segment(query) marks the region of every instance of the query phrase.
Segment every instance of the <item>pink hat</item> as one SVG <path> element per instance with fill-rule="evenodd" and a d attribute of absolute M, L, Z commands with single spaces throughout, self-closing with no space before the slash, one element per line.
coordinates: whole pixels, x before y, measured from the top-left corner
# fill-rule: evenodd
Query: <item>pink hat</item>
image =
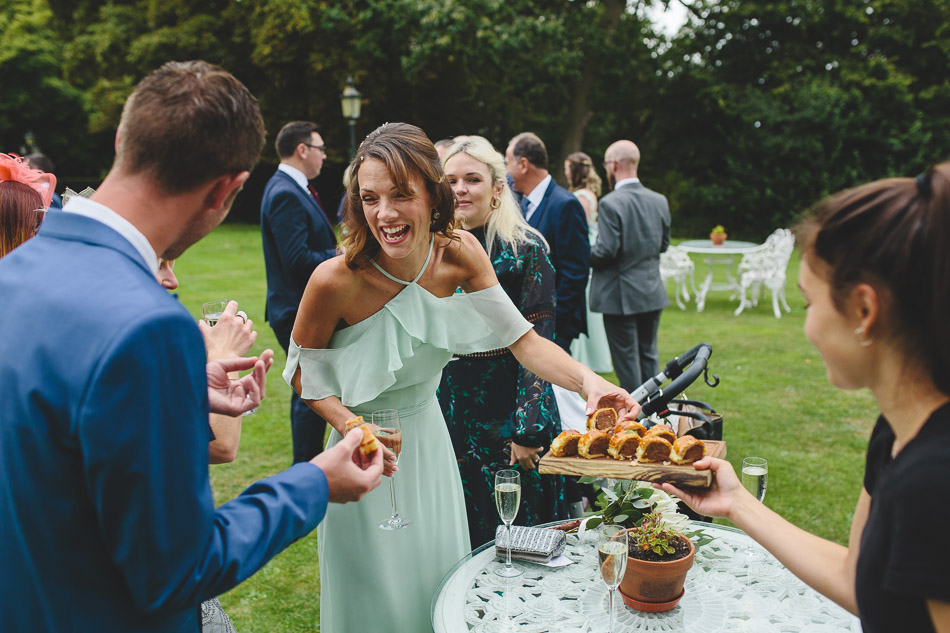
<path fill-rule="evenodd" d="M 55 190 L 56 178 L 53 174 L 30 168 L 22 163 L 22 158 L 15 154 L 6 154 L 0 153 L 0 182 L 10 180 L 22 183 L 32 188 L 39 193 L 43 201 L 44 209 L 49 207 Z"/>

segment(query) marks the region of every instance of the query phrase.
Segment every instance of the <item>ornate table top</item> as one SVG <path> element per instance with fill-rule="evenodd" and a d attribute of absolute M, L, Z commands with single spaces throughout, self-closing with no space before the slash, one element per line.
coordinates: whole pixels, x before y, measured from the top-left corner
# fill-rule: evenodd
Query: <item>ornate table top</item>
<path fill-rule="evenodd" d="M 733 255 L 747 252 L 759 248 L 763 245 L 752 242 L 735 240 L 727 240 L 720 246 L 714 246 L 710 239 L 701 239 L 697 240 L 686 240 L 676 245 L 688 252 L 694 253 L 707 254 Z"/>
<path fill-rule="evenodd" d="M 812 633 L 861 632 L 859 620 L 804 584 L 738 529 L 713 524 L 693 523 L 713 540 L 697 550 L 694 565 L 687 578 L 684 597 L 676 608 L 666 613 L 642 613 L 624 606 L 619 593 L 614 595 L 616 633 L 629 631 L 711 633 L 720 631 L 758 633 Z M 505 631 L 510 620 L 517 633 L 597 633 L 608 628 L 607 590 L 597 571 L 596 539 L 590 531 L 582 538 L 570 534 L 565 554 L 575 563 L 558 569 L 517 561 L 526 569 L 523 576 L 513 579 L 500 578 L 486 567 L 495 560 L 494 543 L 486 544 L 463 559 L 445 576 L 433 600 L 432 617 L 435 633 Z M 752 543 L 758 554 L 750 560 L 738 553 Z"/>

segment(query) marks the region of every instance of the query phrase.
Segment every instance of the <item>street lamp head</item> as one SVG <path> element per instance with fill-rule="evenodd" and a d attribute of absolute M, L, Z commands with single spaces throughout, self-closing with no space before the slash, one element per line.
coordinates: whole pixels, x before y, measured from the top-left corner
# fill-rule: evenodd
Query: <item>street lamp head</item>
<path fill-rule="evenodd" d="M 344 90 L 340 97 L 342 112 L 344 117 L 351 121 L 355 121 L 359 119 L 360 115 L 362 94 L 355 88 L 352 76 L 349 76 Z"/>

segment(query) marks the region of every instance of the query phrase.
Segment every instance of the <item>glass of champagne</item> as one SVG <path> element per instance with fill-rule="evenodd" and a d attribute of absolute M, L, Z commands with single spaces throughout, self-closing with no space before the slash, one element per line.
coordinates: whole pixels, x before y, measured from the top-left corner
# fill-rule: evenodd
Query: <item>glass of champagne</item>
<path fill-rule="evenodd" d="M 401 451 L 401 430 L 398 411 L 394 409 L 386 409 L 373 412 L 371 416 L 371 422 L 379 428 L 374 433 L 380 438 L 387 438 L 386 443 L 395 456 L 397 464 Z M 394 485 L 395 472 L 390 478 L 391 504 L 391 516 L 378 526 L 382 530 L 395 530 L 407 527 L 412 523 L 401 517 L 398 512 Z"/>
<path fill-rule="evenodd" d="M 766 459 L 758 457 L 747 457 L 743 459 L 741 470 L 741 480 L 743 485 L 759 502 L 763 501 L 767 489 L 768 477 L 768 464 Z M 758 551 L 750 545 L 742 553 L 749 559 L 758 557 Z"/>
<path fill-rule="evenodd" d="M 214 326 L 220 318 L 224 311 L 228 303 L 228 300 L 218 300 L 214 301 L 206 302 L 202 305 L 202 316 L 209 326 Z"/>
<path fill-rule="evenodd" d="M 202 315 L 204 320 L 212 327 L 216 325 L 226 308 L 230 300 L 217 300 L 203 303 L 202 308 Z M 247 416 L 257 412 L 257 408 L 255 407 L 242 413 L 243 416 Z"/>
<path fill-rule="evenodd" d="M 628 556 L 628 549 L 627 532 L 622 526 L 614 525 L 603 525 L 598 536 L 598 559 L 601 575 L 608 589 L 609 628 L 607 633 L 612 633 L 614 621 L 614 606 L 613 601 L 614 591 L 619 585 L 624 575 Z"/>
<path fill-rule="evenodd" d="M 520 474 L 517 470 L 502 470 L 495 473 L 495 493 L 496 507 L 499 515 L 507 530 L 506 562 L 502 564 L 498 563 L 494 567 L 494 573 L 502 577 L 509 578 L 520 576 L 524 571 L 520 566 L 511 564 L 511 525 L 517 514 L 520 504 L 521 491 Z"/>

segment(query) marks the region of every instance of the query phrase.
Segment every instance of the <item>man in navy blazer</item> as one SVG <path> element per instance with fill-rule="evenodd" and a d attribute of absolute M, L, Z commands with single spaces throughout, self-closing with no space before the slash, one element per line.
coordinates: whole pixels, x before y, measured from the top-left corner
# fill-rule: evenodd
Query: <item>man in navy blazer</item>
<path fill-rule="evenodd" d="M 319 203 L 315 191 L 308 182 L 319 175 L 325 156 L 324 143 L 314 122 L 295 121 L 284 125 L 277 136 L 275 146 L 281 162 L 265 188 L 261 205 L 261 231 L 268 289 L 265 315 L 286 355 L 298 307 L 311 274 L 320 263 L 336 255 L 336 241 L 334 231 Z M 291 424 L 293 447 L 293 463 L 307 461 L 322 451 L 326 422 L 293 392 L 291 396 Z"/>
<path fill-rule="evenodd" d="M 209 411 L 235 415 L 260 403 L 266 370 L 260 358 L 206 362 L 203 340 L 192 316 L 154 280 L 159 258 L 174 259 L 223 220 L 260 153 L 265 130 L 255 98 L 231 74 L 204 62 L 171 62 L 144 78 L 126 102 L 116 137 L 116 160 L 93 198 L 72 197 L 62 213 L 50 214 L 35 237 L 0 262 L 0 485 L 0 631 L 199 632 L 199 603 L 240 583 L 289 544 L 311 531 L 325 514 L 327 501 L 355 500 L 379 483 L 383 456 L 360 462 L 357 433 L 346 437 L 347 446 L 253 484 L 238 497 L 216 509 L 208 480 Z M 253 374 L 231 381 L 226 372 L 253 368 Z"/>
<path fill-rule="evenodd" d="M 586 289 L 589 272 L 590 246 L 586 216 L 580 203 L 572 193 L 556 184 L 547 169 L 548 157 L 544 143 L 534 133 L 526 132 L 515 136 L 508 145 L 505 156 L 507 173 L 511 176 L 515 191 L 523 195 L 522 208 L 529 224 L 543 234 L 550 248 L 549 255 L 556 274 L 556 331 L 555 342 L 569 353 L 571 341 L 579 335 L 587 332 L 586 313 Z"/>

